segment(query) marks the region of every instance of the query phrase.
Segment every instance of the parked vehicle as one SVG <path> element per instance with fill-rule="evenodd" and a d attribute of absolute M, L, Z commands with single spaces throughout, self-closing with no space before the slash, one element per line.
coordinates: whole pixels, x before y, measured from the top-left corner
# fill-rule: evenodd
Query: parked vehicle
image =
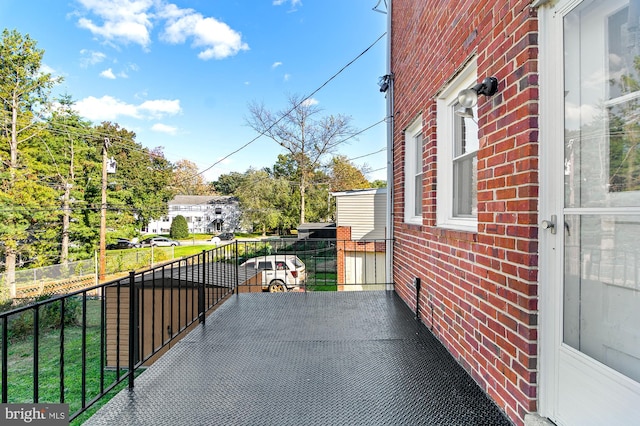
<path fill-rule="evenodd" d="M 306 271 L 305 264 L 295 255 L 283 255 L 270 255 L 257 257 L 249 259 L 240 266 L 247 275 L 247 280 L 260 274 L 262 275 L 258 279 L 262 286 L 262 291 L 277 292 L 284 292 L 298 288 L 306 282 Z"/>
<path fill-rule="evenodd" d="M 181 242 L 164 237 L 149 237 L 142 240 L 140 243 L 142 247 L 154 247 L 158 246 L 160 247 L 179 246 Z"/>
<path fill-rule="evenodd" d="M 138 243 L 135 243 L 127 239 L 123 238 L 118 238 L 115 242 L 107 245 L 106 249 L 110 250 L 121 249 L 138 248 L 142 246 Z"/>
<path fill-rule="evenodd" d="M 228 241 L 232 240 L 236 237 L 233 233 L 229 232 L 225 232 L 211 238 L 210 241 L 216 245 L 220 244 L 223 241 Z"/>

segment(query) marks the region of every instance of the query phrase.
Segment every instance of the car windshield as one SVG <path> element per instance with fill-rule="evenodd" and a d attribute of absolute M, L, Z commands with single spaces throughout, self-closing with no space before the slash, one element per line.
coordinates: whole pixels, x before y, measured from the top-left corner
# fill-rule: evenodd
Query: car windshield
<path fill-rule="evenodd" d="M 296 268 L 303 266 L 303 264 L 301 260 L 297 257 L 293 257 L 292 260 L 293 263 Z"/>

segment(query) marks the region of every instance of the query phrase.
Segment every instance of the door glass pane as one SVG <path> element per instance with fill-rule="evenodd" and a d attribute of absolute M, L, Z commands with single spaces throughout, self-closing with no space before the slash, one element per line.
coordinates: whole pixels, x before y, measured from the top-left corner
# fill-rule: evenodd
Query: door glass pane
<path fill-rule="evenodd" d="M 640 382 L 640 243 L 640 215 L 565 215 L 565 241 L 564 342 L 574 348 Z"/>
<path fill-rule="evenodd" d="M 565 206 L 570 207 L 617 207 L 640 205 L 640 42 L 639 7 L 630 7 L 628 1 L 614 0 L 610 2 L 585 1 L 565 18 Z"/>
<path fill-rule="evenodd" d="M 609 1 L 584 1 L 564 18 L 565 169 L 564 195 L 565 209 L 556 230 L 564 236 L 564 258 L 563 341 L 568 345 L 640 382 L 640 213 L 640 154 L 639 150 L 640 138 L 640 39 L 637 1 L 613 0 Z"/>

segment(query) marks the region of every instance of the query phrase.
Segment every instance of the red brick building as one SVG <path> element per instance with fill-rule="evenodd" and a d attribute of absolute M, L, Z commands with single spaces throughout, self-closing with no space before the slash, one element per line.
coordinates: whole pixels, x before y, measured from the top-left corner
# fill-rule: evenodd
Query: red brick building
<path fill-rule="evenodd" d="M 389 177 L 394 245 L 392 271 L 397 292 L 516 425 L 549 420 L 561 425 L 631 424 L 640 420 L 640 243 L 640 85 L 640 2 L 633 0 L 475 1 L 389 0 L 389 70 L 382 86 L 393 121 L 389 128 L 392 170 Z"/>

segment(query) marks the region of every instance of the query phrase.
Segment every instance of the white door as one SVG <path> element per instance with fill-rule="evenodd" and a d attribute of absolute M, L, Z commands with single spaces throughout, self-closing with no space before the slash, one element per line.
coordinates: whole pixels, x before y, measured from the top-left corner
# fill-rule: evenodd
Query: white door
<path fill-rule="evenodd" d="M 640 425 L 640 0 L 561 0 L 550 2 L 540 10 L 541 96 L 540 321 L 540 412 L 560 425 Z"/>

